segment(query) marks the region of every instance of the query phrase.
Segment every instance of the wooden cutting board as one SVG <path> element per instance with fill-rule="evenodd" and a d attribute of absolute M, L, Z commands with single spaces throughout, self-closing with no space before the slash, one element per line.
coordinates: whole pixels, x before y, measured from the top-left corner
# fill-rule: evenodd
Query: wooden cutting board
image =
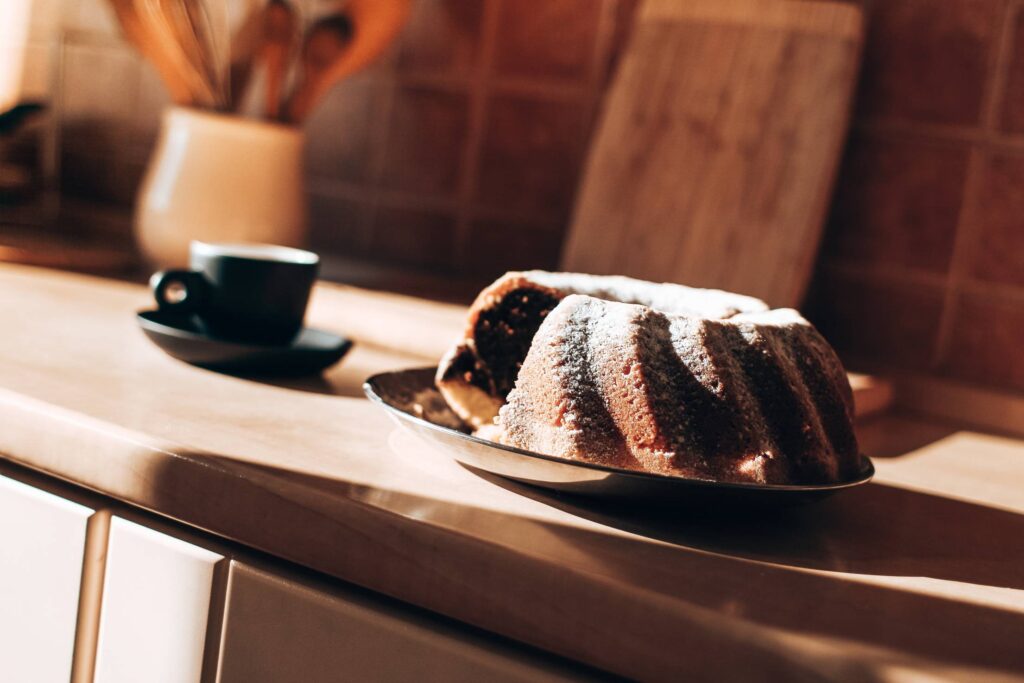
<path fill-rule="evenodd" d="M 611 86 L 589 156 L 562 264 L 565 270 L 627 275 L 730 290 L 763 298 L 774 306 L 798 306 L 810 277 L 847 128 L 863 38 L 863 19 L 859 6 L 835 2 L 776 0 L 648 0 L 640 7 L 631 40 Z"/>

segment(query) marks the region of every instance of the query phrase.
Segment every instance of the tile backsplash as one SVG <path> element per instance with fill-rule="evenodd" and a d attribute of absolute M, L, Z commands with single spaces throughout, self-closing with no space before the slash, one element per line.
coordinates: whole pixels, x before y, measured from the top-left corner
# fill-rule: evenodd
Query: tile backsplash
<path fill-rule="evenodd" d="M 306 124 L 312 245 L 319 250 L 474 275 L 487 275 L 519 267 L 555 267 L 572 205 L 582 159 L 598 103 L 637 0 L 416 0 L 410 21 L 398 42 L 379 65 L 337 86 Z M 65 41 L 63 180 L 66 192 L 123 204 L 131 203 L 167 100 L 150 68 L 119 42 L 108 8 L 97 0 L 90 0 L 65 13 L 63 29 L 73 31 Z"/>
<path fill-rule="evenodd" d="M 917 371 L 1018 392 L 1024 391 L 1024 214 L 1024 4 L 1019 0 L 872 0 L 867 4 L 868 38 L 852 133 L 841 169 L 808 312 L 845 358 Z"/>
<path fill-rule="evenodd" d="M 909 369 L 1024 392 L 1024 196 L 1024 0 L 864 0 L 869 30 L 854 119 L 807 311 L 847 360 Z M 487 276 L 518 267 L 556 267 L 589 135 L 614 62 L 627 38 L 636 0 L 416 0 L 412 17 L 400 41 L 381 64 L 336 88 L 307 124 L 312 242 L 317 249 L 437 270 Z M 109 41 L 102 45 L 70 45 L 65 103 L 64 181 L 69 192 L 130 204 L 166 100 L 153 74 L 127 47 Z M 107 8 L 98 1 L 51 0 L 71 8 L 61 13 L 65 27 L 117 36 Z"/>

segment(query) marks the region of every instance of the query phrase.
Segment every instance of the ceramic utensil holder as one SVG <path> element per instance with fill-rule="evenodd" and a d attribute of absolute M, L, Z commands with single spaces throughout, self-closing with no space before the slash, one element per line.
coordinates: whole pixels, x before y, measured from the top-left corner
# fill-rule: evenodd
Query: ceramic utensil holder
<path fill-rule="evenodd" d="M 144 256 L 157 267 L 180 267 L 187 264 L 191 240 L 225 243 L 264 243 L 302 247 L 307 235 L 303 169 L 303 132 L 292 127 L 172 106 L 164 114 L 158 140 L 138 194 L 134 222 L 137 242 Z"/>

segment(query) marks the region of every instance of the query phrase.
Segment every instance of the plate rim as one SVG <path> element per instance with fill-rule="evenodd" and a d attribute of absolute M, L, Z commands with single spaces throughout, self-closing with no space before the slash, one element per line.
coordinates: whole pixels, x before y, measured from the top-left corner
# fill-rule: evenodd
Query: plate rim
<path fill-rule="evenodd" d="M 865 484 L 872 480 L 876 472 L 873 462 L 866 454 L 860 453 L 861 469 L 857 478 L 841 482 L 826 484 L 760 484 L 744 482 L 723 482 L 707 479 L 669 475 L 620 468 L 539 453 L 492 441 L 437 424 L 391 405 L 378 394 L 374 385 L 379 384 L 380 378 L 415 372 L 436 372 L 437 366 L 424 366 L 413 368 L 375 373 L 362 383 L 363 392 L 371 402 L 380 406 L 404 420 L 410 421 L 436 431 L 474 443 L 519 455 L 564 465 L 580 467 L 632 478 L 712 488 L 724 488 L 743 491 L 819 493 L 839 491 Z"/>

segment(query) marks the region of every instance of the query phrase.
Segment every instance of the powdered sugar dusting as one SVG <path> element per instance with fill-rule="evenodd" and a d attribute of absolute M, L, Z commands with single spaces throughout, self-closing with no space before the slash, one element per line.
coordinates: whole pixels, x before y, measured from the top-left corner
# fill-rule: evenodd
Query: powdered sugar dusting
<path fill-rule="evenodd" d="M 721 290 L 694 288 L 672 283 L 655 283 L 622 276 L 601 276 L 577 273 L 552 272 L 535 270 L 516 274 L 567 294 L 581 294 L 608 301 L 642 305 L 667 313 L 709 318 L 729 318 L 739 313 L 748 312 L 769 311 L 769 306 L 758 299 Z"/>

